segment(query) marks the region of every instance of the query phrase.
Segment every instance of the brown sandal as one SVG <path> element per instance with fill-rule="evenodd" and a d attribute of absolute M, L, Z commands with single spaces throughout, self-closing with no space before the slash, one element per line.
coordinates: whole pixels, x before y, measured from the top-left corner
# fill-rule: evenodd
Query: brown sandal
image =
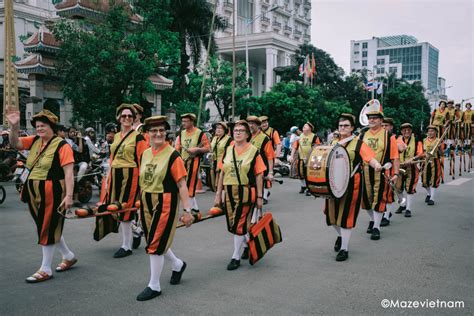
<path fill-rule="evenodd" d="M 42 271 L 38 271 L 31 275 L 30 277 L 26 278 L 26 282 L 29 283 L 37 283 L 45 281 L 50 279 L 53 278 L 53 275 L 48 275 L 46 272 Z"/>
<path fill-rule="evenodd" d="M 71 260 L 69 260 L 63 259 L 60 264 L 56 267 L 55 271 L 58 272 L 63 272 L 69 270 L 76 262 L 77 264 L 77 259 L 75 258 Z"/>

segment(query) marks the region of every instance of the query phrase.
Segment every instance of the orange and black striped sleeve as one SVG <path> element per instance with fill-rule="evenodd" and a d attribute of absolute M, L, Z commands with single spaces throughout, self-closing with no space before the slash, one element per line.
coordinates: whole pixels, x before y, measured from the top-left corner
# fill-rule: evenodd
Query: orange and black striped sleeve
<path fill-rule="evenodd" d="M 210 150 L 210 145 L 209 140 L 206 134 L 204 132 L 201 139 L 202 147 L 202 148 L 206 148 L 206 149 Z"/>
<path fill-rule="evenodd" d="M 171 167 L 171 174 L 175 182 L 178 183 L 182 178 L 186 178 L 187 174 L 186 167 L 185 169 L 184 162 L 181 157 L 177 157 L 174 161 Z"/>
<path fill-rule="evenodd" d="M 417 141 L 416 151 L 415 155 L 418 156 L 422 155 L 423 153 L 423 145 L 421 141 Z"/>
<path fill-rule="evenodd" d="M 28 136 L 24 137 L 20 137 L 19 139 L 21 142 L 23 146 L 23 149 L 28 150 L 30 149 L 33 143 L 36 136 Z"/>
<path fill-rule="evenodd" d="M 268 160 L 272 160 L 274 159 L 276 155 L 271 142 L 269 141 L 268 141 L 265 146 L 263 151 L 264 151 L 266 156 Z"/>
<path fill-rule="evenodd" d="M 359 153 L 361 157 L 364 162 L 368 162 L 372 159 L 375 158 L 375 153 L 366 143 L 362 141 Z"/>
<path fill-rule="evenodd" d="M 273 132 L 272 139 L 273 137 L 273 142 L 276 146 L 277 145 L 281 144 L 281 142 L 279 134 L 277 130 L 274 130 Z"/>
<path fill-rule="evenodd" d="M 149 146 L 144 136 L 143 135 L 139 135 L 137 136 L 136 149 L 136 157 L 138 157 L 138 168 L 140 165 L 140 163 L 142 155 L 145 150 L 149 148 Z"/>
<path fill-rule="evenodd" d="M 70 145 L 68 144 L 64 144 L 59 150 L 59 158 L 61 167 L 63 167 L 67 165 L 75 162 L 74 157 L 73 151 Z"/>
<path fill-rule="evenodd" d="M 399 159 L 399 153 L 397 143 L 397 141 L 394 135 L 391 135 L 390 142 L 390 158 L 391 160 L 395 159 Z"/>
<path fill-rule="evenodd" d="M 266 171 L 266 167 L 260 154 L 258 154 L 256 158 L 255 164 L 254 167 L 254 174 L 257 175 L 258 175 Z"/>

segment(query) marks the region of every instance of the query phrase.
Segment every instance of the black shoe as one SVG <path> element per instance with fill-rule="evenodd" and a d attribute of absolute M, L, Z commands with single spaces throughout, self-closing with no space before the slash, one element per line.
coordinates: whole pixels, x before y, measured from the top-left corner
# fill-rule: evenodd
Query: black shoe
<path fill-rule="evenodd" d="M 373 227 L 374 223 L 374 221 L 370 221 L 369 224 L 368 228 L 366 232 L 369 234 L 373 233 L 372 232 Z"/>
<path fill-rule="evenodd" d="M 136 249 L 140 246 L 141 242 L 141 237 L 139 234 L 138 236 L 134 236 L 133 238 L 132 249 Z"/>
<path fill-rule="evenodd" d="M 271 193 L 272 192 L 268 191 L 267 198 L 270 197 Z"/>
<path fill-rule="evenodd" d="M 389 212 L 389 220 L 391 218 L 393 214 L 391 213 L 393 212 Z"/>
<path fill-rule="evenodd" d="M 300 191 L 298 192 L 301 194 L 305 193 L 306 189 L 306 187 L 301 187 Z"/>
<path fill-rule="evenodd" d="M 308 190 L 307 190 L 305 194 L 307 196 L 312 196 L 311 192 Z"/>
<path fill-rule="evenodd" d="M 126 257 L 130 255 L 132 255 L 132 250 L 126 250 L 122 248 L 120 248 L 114 255 L 113 257 L 116 258 L 121 258 Z"/>
<path fill-rule="evenodd" d="M 246 260 L 250 259 L 249 258 L 249 248 L 247 247 L 245 247 L 241 257 L 241 259 Z"/>
<path fill-rule="evenodd" d="M 411 217 L 411 211 L 410 210 L 406 210 L 405 215 L 403 216 L 407 217 Z"/>
<path fill-rule="evenodd" d="M 378 228 L 374 228 L 372 229 L 371 240 L 379 240 L 380 238 L 380 232 Z"/>
<path fill-rule="evenodd" d="M 389 220 L 384 217 L 383 217 L 381 221 L 380 226 L 383 227 L 388 226 L 390 224 L 390 220 Z"/>
<path fill-rule="evenodd" d="M 172 271 L 172 275 L 170 280 L 170 284 L 175 285 L 179 284 L 183 273 L 185 271 L 187 264 L 186 266 L 186 262 L 183 261 L 183 265 L 180 271 Z"/>
<path fill-rule="evenodd" d="M 268 204 L 268 200 L 267 199 L 263 199 L 263 205 L 264 205 Z"/>
<path fill-rule="evenodd" d="M 344 261 L 348 259 L 348 251 L 344 250 L 340 250 L 336 257 L 336 261 Z"/>
<path fill-rule="evenodd" d="M 436 203 L 432 200 L 429 200 L 427 203 L 427 205 L 431 205 L 430 206 L 435 204 Z"/>
<path fill-rule="evenodd" d="M 232 259 L 228 265 L 227 267 L 227 271 L 228 269 L 229 271 L 238 269 L 240 265 L 240 260 Z"/>
<path fill-rule="evenodd" d="M 427 195 L 425 199 L 425 203 L 429 203 L 427 202 L 431 200 L 431 196 L 429 195 Z"/>
<path fill-rule="evenodd" d="M 155 291 L 150 288 L 151 287 L 147 287 L 136 297 L 137 301 L 144 301 L 149 300 L 161 295 L 161 291 Z"/>
<path fill-rule="evenodd" d="M 406 206 L 401 206 L 394 212 L 397 214 L 399 214 L 406 210 Z"/>
<path fill-rule="evenodd" d="M 335 243 L 334 248 L 334 249 L 337 253 L 341 248 L 341 244 L 342 240 L 341 236 L 338 236 Z"/>

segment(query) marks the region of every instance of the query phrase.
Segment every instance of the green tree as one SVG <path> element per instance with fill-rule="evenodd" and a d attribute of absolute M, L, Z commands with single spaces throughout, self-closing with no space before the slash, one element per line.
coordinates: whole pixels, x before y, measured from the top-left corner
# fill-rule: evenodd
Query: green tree
<path fill-rule="evenodd" d="M 281 134 L 287 131 L 293 126 L 298 126 L 300 129 L 308 121 L 314 125 L 318 134 L 325 135 L 327 130 L 334 130 L 340 113 L 351 112 L 350 103 L 343 101 L 331 101 L 325 100 L 323 95 L 319 88 L 311 88 L 299 82 L 294 81 L 292 82 L 280 82 L 273 86 L 271 91 L 264 94 L 259 100 L 261 113 L 251 112 L 254 114 L 268 115 L 270 125 L 277 129 Z"/>
<path fill-rule="evenodd" d="M 52 32 L 61 44 L 55 74 L 60 78 L 65 96 L 73 103 L 73 120 L 90 126 L 99 117 L 103 122 L 115 120 L 115 107 L 123 102 L 134 102 L 141 103 L 143 99 L 143 93 L 152 91 L 152 86 L 148 79 L 151 74 L 156 73 L 161 65 L 176 62 L 179 56 L 179 47 L 176 34 L 168 30 L 172 20 L 166 8 L 167 1 L 159 0 L 134 0 L 133 12 L 140 14 L 143 18 L 142 23 L 137 24 L 130 21 L 130 10 L 121 5 L 116 5 L 111 1 L 111 10 L 104 15 L 103 20 L 97 23 L 80 22 L 62 19 L 52 25 Z"/>
<path fill-rule="evenodd" d="M 425 128 L 429 122 L 430 106 L 423 93 L 424 89 L 420 82 L 415 82 L 411 84 L 400 82 L 393 87 L 389 87 L 387 92 L 384 97 L 385 102 L 383 109 L 385 116 L 390 117 L 394 119 L 395 126 L 399 126 L 403 123 L 407 122 L 411 123 L 416 131 L 418 131 L 422 123 Z"/>

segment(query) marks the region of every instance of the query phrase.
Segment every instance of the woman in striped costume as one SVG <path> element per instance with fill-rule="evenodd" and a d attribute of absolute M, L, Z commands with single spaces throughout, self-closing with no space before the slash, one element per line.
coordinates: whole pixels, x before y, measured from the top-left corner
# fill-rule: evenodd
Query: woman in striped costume
<path fill-rule="evenodd" d="M 233 132 L 234 144 L 229 146 L 219 164 L 221 175 L 219 178 L 215 200 L 216 205 L 224 204 L 228 231 L 234 235 L 234 251 L 230 262 L 227 267 L 228 270 L 236 270 L 240 265 L 240 261 L 242 249 L 245 242 L 252 215 L 252 211 L 256 203 L 257 209 L 261 209 L 263 205 L 263 174 L 266 168 L 261 156 L 257 148 L 249 143 L 251 135 L 250 126 L 245 120 L 236 121 Z"/>
<path fill-rule="evenodd" d="M 117 202 L 121 204 L 123 208 L 129 208 L 134 206 L 137 197 L 138 191 L 139 159 L 144 151 L 148 147 L 144 137 L 133 128 L 133 123 L 136 116 L 135 107 L 131 104 L 122 104 L 117 108 L 116 115 L 121 127 L 121 131 L 115 134 L 114 140 L 110 148 L 110 171 L 107 178 L 107 183 L 106 194 L 101 202 L 106 205 Z M 96 231 L 93 237 L 97 240 L 101 239 L 111 232 L 117 232 L 117 218 L 120 223 L 122 234 L 122 245 L 118 251 L 114 254 L 114 258 L 122 258 L 132 254 L 132 220 L 136 217 L 136 213 L 131 211 L 112 215 L 97 217 L 96 222 Z"/>
<path fill-rule="evenodd" d="M 220 122 L 216 124 L 215 135 L 212 139 L 211 144 L 211 152 L 212 158 L 210 162 L 212 165 L 209 166 L 207 177 L 208 185 L 214 193 L 216 190 L 220 170 L 217 166 L 219 160 L 220 161 L 225 151 L 232 141 L 232 139 L 228 133 L 228 125 L 224 122 Z"/>
<path fill-rule="evenodd" d="M 151 147 L 142 153 L 140 167 L 140 178 L 141 200 L 140 217 L 147 245 L 146 250 L 150 260 L 151 277 L 148 286 L 137 296 L 137 300 L 142 301 L 151 299 L 161 294 L 160 277 L 164 262 L 164 258 L 171 261 L 172 267 L 172 275 L 170 283 L 174 285 L 179 283 L 187 264 L 173 254 L 170 248 L 175 233 L 179 210 L 179 199 L 181 199 L 186 212 L 181 220 L 189 227 L 193 221 L 191 213 L 190 204 L 186 182 L 186 170 L 182 159 L 179 154 L 166 140 L 166 131 L 170 129 L 166 116 L 156 116 L 145 119 L 145 128 L 149 134 Z"/>
<path fill-rule="evenodd" d="M 62 262 L 57 266 L 56 271 L 61 272 L 69 270 L 77 261 L 74 254 L 70 251 L 62 235 L 64 223 L 64 217 L 58 211 L 70 208 L 73 202 L 74 181 L 73 174 L 74 161 L 72 149 L 67 142 L 54 134 L 57 128 L 58 118 L 48 110 L 44 110 L 33 116 L 31 124 L 35 127 L 37 135 L 18 138 L 19 131 L 20 113 L 15 111 L 7 114 L 8 123 L 11 127 L 10 140 L 12 147 L 18 150 L 30 150 L 26 164 L 30 172 L 23 188 L 21 195 L 22 201 L 28 203 L 29 209 L 37 227 L 38 241 L 42 248 L 43 258 L 40 269 L 25 280 L 29 283 L 36 283 L 52 278 L 51 266 L 55 248 L 57 246 L 62 256 Z"/>
<path fill-rule="evenodd" d="M 339 143 L 347 149 L 351 164 L 351 173 L 355 172 L 350 179 L 346 193 L 340 199 L 326 199 L 324 212 L 326 216 L 326 222 L 328 226 L 333 226 L 337 232 L 338 236 L 334 245 L 334 249 L 338 254 L 335 261 L 345 261 L 348 257 L 348 246 L 352 230 L 355 227 L 361 204 L 363 180 L 362 171 L 362 163 L 366 162 L 377 171 L 381 171 L 381 165 L 375 158 L 375 154 L 373 150 L 359 138 L 352 135 L 355 125 L 355 117 L 351 114 L 344 113 L 339 116 L 338 123 L 338 130 L 341 138 L 332 140 L 333 145 Z"/>
<path fill-rule="evenodd" d="M 425 163 L 423 167 L 422 178 L 422 183 L 427 192 L 427 197 L 426 195 L 425 202 L 429 205 L 433 205 L 436 203 L 434 201 L 436 190 L 439 186 L 441 179 L 441 174 L 442 166 L 440 157 L 442 156 L 441 143 L 436 149 L 435 146 L 438 140 L 437 135 L 438 127 L 433 125 L 427 126 L 427 137 L 423 141 L 423 149 L 424 153 L 423 156 L 426 157 Z"/>

